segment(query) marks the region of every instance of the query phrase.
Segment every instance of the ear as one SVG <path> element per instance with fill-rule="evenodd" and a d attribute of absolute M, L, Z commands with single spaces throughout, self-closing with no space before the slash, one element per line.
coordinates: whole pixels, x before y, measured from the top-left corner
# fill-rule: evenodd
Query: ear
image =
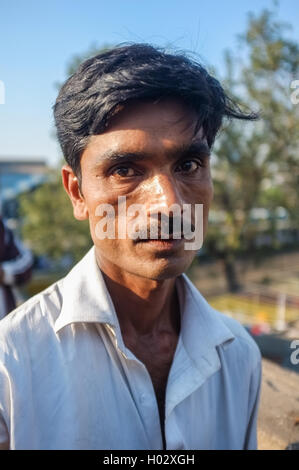
<path fill-rule="evenodd" d="M 73 211 L 74 217 L 78 220 L 84 220 L 88 219 L 88 212 L 83 195 L 81 193 L 78 179 L 75 175 L 72 169 L 69 165 L 64 165 L 62 168 L 62 177 L 63 185 L 72 203 L 73 207 Z"/>

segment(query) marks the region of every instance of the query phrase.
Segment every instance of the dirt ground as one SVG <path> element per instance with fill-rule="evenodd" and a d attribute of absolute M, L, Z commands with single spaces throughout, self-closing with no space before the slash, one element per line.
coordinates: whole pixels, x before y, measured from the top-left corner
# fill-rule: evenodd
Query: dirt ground
<path fill-rule="evenodd" d="M 269 360 L 263 359 L 263 374 L 261 396 L 258 423 L 258 448 L 261 450 L 273 449 L 271 450 L 282 450 L 291 444 L 298 443 L 299 450 L 299 374 L 283 368 Z"/>
<path fill-rule="evenodd" d="M 282 291 L 288 294 L 293 294 L 298 295 L 299 291 L 299 251 L 295 251 L 288 253 L 282 253 L 267 257 L 258 261 L 253 257 L 250 259 L 236 260 L 236 270 L 239 282 L 245 289 L 252 285 L 257 286 L 265 286 L 276 291 Z M 222 294 L 227 292 L 227 285 L 222 264 L 219 260 L 207 263 L 199 259 L 189 268 L 187 274 L 196 285 L 202 294 L 207 297 Z"/>

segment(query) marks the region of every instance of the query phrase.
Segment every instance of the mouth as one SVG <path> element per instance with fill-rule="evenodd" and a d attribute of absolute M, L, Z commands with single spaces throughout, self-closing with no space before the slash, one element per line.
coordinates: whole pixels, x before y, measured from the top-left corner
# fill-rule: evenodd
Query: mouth
<path fill-rule="evenodd" d="M 168 239 L 160 237 L 158 238 L 152 239 L 154 238 L 140 239 L 136 240 L 136 244 L 146 246 L 150 248 L 150 247 L 156 250 L 172 250 L 179 247 L 184 240 L 184 238 L 182 237 L 178 239 L 174 239 L 173 236 L 169 235 Z"/>

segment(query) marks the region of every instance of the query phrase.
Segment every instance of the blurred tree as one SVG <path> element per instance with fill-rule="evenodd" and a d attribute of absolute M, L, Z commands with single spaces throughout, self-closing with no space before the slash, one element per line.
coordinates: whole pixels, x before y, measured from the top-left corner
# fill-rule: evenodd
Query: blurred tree
<path fill-rule="evenodd" d="M 20 198 L 20 211 L 24 221 L 22 228 L 22 233 L 24 238 L 30 245 L 33 251 L 37 255 L 45 255 L 54 260 L 58 260 L 66 255 L 71 256 L 74 262 L 77 262 L 88 250 L 92 245 L 89 233 L 88 221 L 79 221 L 74 218 L 71 203 L 62 185 L 60 171 L 54 169 L 50 174 L 47 182 L 40 186 L 29 194 L 23 194 Z"/>
<path fill-rule="evenodd" d="M 273 172 L 273 184 L 279 188 L 284 197 L 283 203 L 290 213 L 297 226 L 299 222 L 298 204 L 299 186 L 299 155 L 298 151 L 299 139 L 299 105 L 291 101 L 292 90 L 291 85 L 294 80 L 299 78 L 299 43 L 288 38 L 286 32 L 291 28 L 287 24 L 276 21 L 274 13 L 266 10 L 259 16 L 249 15 L 249 27 L 246 33 L 241 38 L 241 42 L 249 49 L 249 64 L 244 68 L 243 73 L 244 84 L 247 90 L 250 102 L 259 104 L 262 112 L 264 134 L 269 150 Z"/>
<path fill-rule="evenodd" d="M 221 223 L 211 223 L 206 244 L 206 250 L 223 260 L 229 290 L 236 292 L 240 287 L 235 268 L 235 256 L 241 250 L 254 250 L 254 242 L 259 226 L 251 221 L 252 208 L 263 207 L 272 211 L 279 205 L 284 206 L 298 221 L 298 212 L 296 208 L 298 201 L 299 167 L 298 147 L 299 139 L 298 118 L 299 106 L 292 105 L 290 83 L 298 74 L 299 49 L 297 43 L 284 36 L 286 25 L 275 21 L 275 15 L 269 11 L 264 11 L 258 17 L 250 14 L 247 30 L 239 39 L 242 52 L 247 52 L 245 61 L 229 52 L 225 54 L 226 74 L 223 81 L 230 95 L 239 102 L 247 103 L 251 109 L 260 110 L 261 120 L 255 123 L 245 123 L 233 122 L 223 129 L 214 149 L 213 174 L 215 193 L 214 208 L 221 213 Z M 276 231 L 275 218 L 271 218 L 270 227 L 272 234 Z"/>

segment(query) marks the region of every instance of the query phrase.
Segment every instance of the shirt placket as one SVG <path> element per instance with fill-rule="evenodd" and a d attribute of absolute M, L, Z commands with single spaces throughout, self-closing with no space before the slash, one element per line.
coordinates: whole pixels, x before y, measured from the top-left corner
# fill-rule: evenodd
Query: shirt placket
<path fill-rule="evenodd" d="M 121 343 L 123 343 L 120 337 L 120 333 L 116 333 L 114 328 L 110 325 L 106 324 L 112 342 L 117 353 L 122 366 L 122 372 L 126 377 L 126 382 L 129 386 L 131 395 L 135 405 L 138 409 L 138 412 L 143 424 L 148 440 L 148 449 L 162 449 L 163 447 L 158 406 L 154 389 L 150 375 L 145 365 L 127 348 Z"/>

